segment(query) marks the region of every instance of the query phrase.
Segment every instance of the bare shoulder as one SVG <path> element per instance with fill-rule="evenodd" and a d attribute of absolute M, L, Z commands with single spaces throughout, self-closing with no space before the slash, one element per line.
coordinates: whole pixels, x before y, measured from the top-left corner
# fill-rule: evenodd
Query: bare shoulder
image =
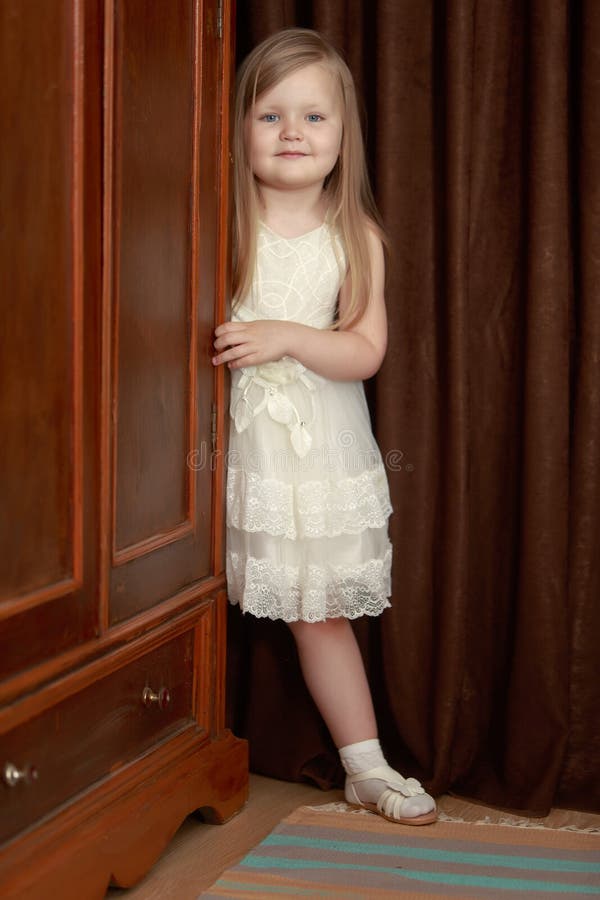
<path fill-rule="evenodd" d="M 368 242 L 375 244 L 383 245 L 384 241 L 383 233 L 381 227 L 370 217 L 365 214 L 362 219 L 362 226 L 367 236 Z"/>
<path fill-rule="evenodd" d="M 366 237 L 370 255 L 373 258 L 380 258 L 383 262 L 384 254 L 384 248 L 385 240 L 384 235 L 379 225 L 369 217 L 365 216 L 363 220 L 363 226 Z"/>
<path fill-rule="evenodd" d="M 371 269 L 371 277 L 373 282 L 383 279 L 385 265 L 384 246 L 384 237 L 380 228 L 373 220 L 365 216 L 364 221 L 364 226 L 369 254 Z"/>
<path fill-rule="evenodd" d="M 373 374 L 379 369 L 387 347 L 387 319 L 385 303 L 385 277 L 384 238 L 380 228 L 373 220 L 365 216 L 363 222 L 369 258 L 369 294 L 362 315 L 349 329 L 365 338 L 372 350 L 373 367 L 370 374 Z"/>
<path fill-rule="evenodd" d="M 385 275 L 384 237 L 381 229 L 375 221 L 365 214 L 361 223 L 366 241 L 366 249 L 368 253 L 368 260 L 370 293 L 366 307 L 383 298 Z M 340 297 L 342 308 L 351 295 L 351 277 L 349 272 L 341 288 Z"/>

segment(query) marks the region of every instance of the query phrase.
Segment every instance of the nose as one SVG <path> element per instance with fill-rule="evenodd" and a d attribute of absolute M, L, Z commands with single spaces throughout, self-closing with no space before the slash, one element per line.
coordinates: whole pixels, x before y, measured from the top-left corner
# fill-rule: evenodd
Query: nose
<path fill-rule="evenodd" d="M 282 121 L 282 125 L 280 133 L 280 139 L 287 141 L 302 140 L 302 132 L 295 118 L 287 118 Z"/>

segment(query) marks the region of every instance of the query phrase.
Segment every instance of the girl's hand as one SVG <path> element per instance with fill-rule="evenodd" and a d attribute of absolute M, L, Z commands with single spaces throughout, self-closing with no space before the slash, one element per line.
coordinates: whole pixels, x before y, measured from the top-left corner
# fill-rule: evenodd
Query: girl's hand
<path fill-rule="evenodd" d="M 286 353 L 286 337 L 290 323 L 277 320 L 256 320 L 248 322 L 227 322 L 218 326 L 215 331 L 216 339 L 213 345 L 218 352 L 212 359 L 213 365 L 227 364 L 230 369 L 255 366 L 281 359 Z"/>

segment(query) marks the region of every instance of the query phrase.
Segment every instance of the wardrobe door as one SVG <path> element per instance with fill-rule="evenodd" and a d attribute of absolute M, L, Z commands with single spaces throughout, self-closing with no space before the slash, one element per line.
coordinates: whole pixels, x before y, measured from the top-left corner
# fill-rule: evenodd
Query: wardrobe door
<path fill-rule="evenodd" d="M 224 375 L 210 364 L 215 319 L 222 320 L 227 280 L 228 128 L 232 5 L 213 0 L 0 0 L 0 303 L 0 486 L 0 896 L 31 900 L 89 900 L 103 896 L 109 881 L 127 888 L 144 876 L 188 814 L 200 808 L 222 823 L 234 814 L 247 798 L 247 743 L 234 737 L 224 724 L 226 596 L 222 554 Z"/>
<path fill-rule="evenodd" d="M 227 252 L 227 126 L 229 59 L 221 38 L 219 4 L 208 0 L 170 0 L 169 4 L 135 0 L 50 0 L 32 7 L 17 0 L 0 3 L 0 122 L 2 129 L 0 279 L 3 318 L 0 330 L 0 418 L 1 540 L 0 569 L 0 701 L 40 679 L 26 673 L 48 661 L 46 677 L 60 669 L 59 656 L 160 604 L 172 610 L 222 588 L 222 465 L 217 465 L 223 418 L 223 378 L 210 364 L 215 317 L 222 318 Z"/>
<path fill-rule="evenodd" d="M 103 572 L 102 627 L 113 626 L 168 600 L 172 605 L 214 588 L 222 566 L 214 561 L 214 510 L 215 376 L 210 360 L 217 295 L 217 236 L 220 207 L 220 51 L 214 5 L 189 0 L 149 3 L 145 0 L 115 0 L 106 4 L 104 86 L 104 255 L 102 334 L 102 529 L 108 536 Z"/>
<path fill-rule="evenodd" d="M 0 677 L 5 680 L 0 693 L 4 699 L 18 689 L 20 673 L 94 636 L 97 626 L 97 596 L 95 580 L 97 533 L 97 506 L 93 488 L 97 472 L 94 453 L 95 421 L 83 413 L 97 403 L 94 370 L 96 354 L 94 295 L 85 296 L 83 260 L 87 253 L 83 225 L 83 19 L 81 3 L 54 1 L 34 4 L 5 0 L 0 5 L 0 114 L 1 142 L 0 189 L 0 482 Z M 91 276 L 98 256 L 91 252 L 89 258 Z"/>

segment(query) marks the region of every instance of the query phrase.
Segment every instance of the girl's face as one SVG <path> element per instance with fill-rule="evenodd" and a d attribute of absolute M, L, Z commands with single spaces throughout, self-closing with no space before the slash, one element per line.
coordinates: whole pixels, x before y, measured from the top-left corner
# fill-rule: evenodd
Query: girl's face
<path fill-rule="evenodd" d="M 339 156 L 343 130 L 339 93 L 333 73 L 323 65 L 311 64 L 293 72 L 257 98 L 255 105 L 247 112 L 245 123 L 245 136 L 250 163 L 254 174 L 259 183 L 280 190 L 298 190 L 322 185 L 325 178 L 332 171 Z"/>

